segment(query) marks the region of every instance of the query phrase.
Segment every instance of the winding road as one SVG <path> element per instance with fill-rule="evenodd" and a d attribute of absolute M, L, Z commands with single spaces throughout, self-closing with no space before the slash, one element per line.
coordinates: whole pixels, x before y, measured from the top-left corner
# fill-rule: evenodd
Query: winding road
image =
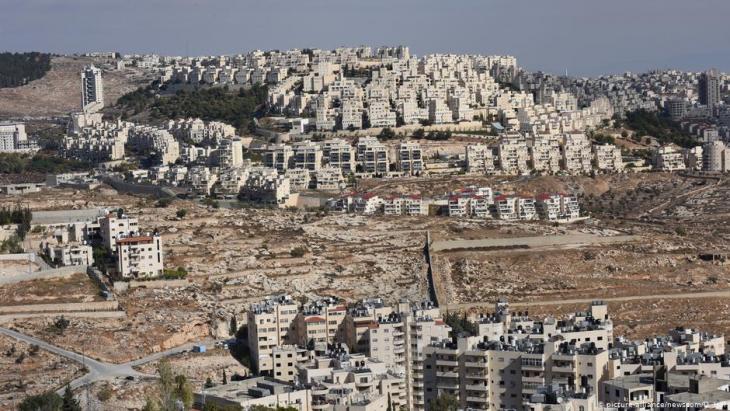
<path fill-rule="evenodd" d="M 195 343 L 189 343 L 164 351 L 153 354 L 136 360 L 121 364 L 107 363 L 99 361 L 81 354 L 58 347 L 36 338 L 10 329 L 0 327 L 0 334 L 4 335 L 29 344 L 33 344 L 49 352 L 59 355 L 77 362 L 83 365 L 88 371 L 86 374 L 68 383 L 72 389 L 75 389 L 97 381 L 131 377 L 136 378 L 157 378 L 154 375 L 137 372 L 133 367 L 145 364 L 154 361 L 191 349 Z M 66 386 L 60 388 L 57 392 L 61 395 Z"/>

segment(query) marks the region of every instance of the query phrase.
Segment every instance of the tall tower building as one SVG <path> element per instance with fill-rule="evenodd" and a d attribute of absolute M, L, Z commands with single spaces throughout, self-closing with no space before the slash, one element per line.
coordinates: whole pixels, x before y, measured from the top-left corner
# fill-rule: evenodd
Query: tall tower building
<path fill-rule="evenodd" d="M 712 114 L 716 105 L 720 102 L 720 79 L 718 71 L 714 69 L 711 69 L 701 74 L 699 80 L 699 97 L 700 103 L 707 106 L 710 114 Z"/>
<path fill-rule="evenodd" d="M 103 94 L 103 85 L 101 71 L 102 70 L 92 65 L 85 67 L 81 74 L 82 94 L 82 111 L 90 113 L 96 112 L 102 109 L 104 105 Z"/>

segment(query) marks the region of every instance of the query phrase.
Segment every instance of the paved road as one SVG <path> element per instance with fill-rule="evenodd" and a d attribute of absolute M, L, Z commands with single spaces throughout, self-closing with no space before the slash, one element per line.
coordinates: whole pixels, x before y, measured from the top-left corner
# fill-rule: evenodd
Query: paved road
<path fill-rule="evenodd" d="M 73 360 L 83 365 L 89 372 L 83 376 L 71 381 L 69 385 L 73 389 L 87 385 L 96 381 L 130 377 L 139 378 L 155 378 L 155 376 L 138 372 L 132 367 L 137 366 L 188 350 L 196 343 L 189 343 L 164 351 L 147 356 L 137 360 L 121 364 L 105 363 L 77 353 L 55 346 L 33 337 L 8 329 L 0 327 L 0 334 L 5 335 L 30 344 L 34 344 L 47 351 Z M 61 387 L 58 391 L 61 394 L 65 387 Z"/>
<path fill-rule="evenodd" d="M 541 306 L 571 304 L 586 304 L 596 300 L 601 300 L 607 302 L 622 302 L 640 300 L 667 299 L 686 299 L 709 298 L 719 298 L 723 297 L 730 298 L 730 290 L 723 290 L 721 291 L 713 291 L 692 293 L 660 294 L 631 296 L 600 298 L 565 299 L 561 300 L 526 302 L 510 302 L 510 307 L 520 307 Z M 479 302 L 475 303 L 448 304 L 444 307 L 448 310 L 454 310 L 487 307 L 493 307 L 494 303 Z"/>

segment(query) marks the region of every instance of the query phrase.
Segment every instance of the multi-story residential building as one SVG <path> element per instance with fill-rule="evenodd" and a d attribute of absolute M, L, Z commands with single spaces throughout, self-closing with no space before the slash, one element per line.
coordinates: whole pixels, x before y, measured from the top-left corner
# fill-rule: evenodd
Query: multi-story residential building
<path fill-rule="evenodd" d="M 606 172 L 622 172 L 624 167 L 622 158 L 621 149 L 611 144 L 603 144 L 605 145 L 594 144 L 593 148 L 595 168 L 599 171 Z"/>
<path fill-rule="evenodd" d="M 391 110 L 390 102 L 382 99 L 371 100 L 367 110 L 370 127 L 380 128 L 385 127 L 396 127 L 396 112 Z"/>
<path fill-rule="evenodd" d="M 342 170 L 342 174 L 345 175 L 355 172 L 356 158 L 355 149 L 347 142 L 341 139 L 332 139 L 323 142 L 323 155 L 330 166 L 338 168 Z"/>
<path fill-rule="evenodd" d="M 116 240 L 120 238 L 134 236 L 140 232 L 138 219 L 124 214 L 110 213 L 98 220 L 99 226 L 99 233 L 105 247 L 112 251 L 116 249 Z"/>
<path fill-rule="evenodd" d="M 704 145 L 702 149 L 703 159 L 703 170 L 711 172 L 726 172 L 730 170 L 730 153 L 725 145 L 722 141 L 714 141 Z"/>
<path fill-rule="evenodd" d="M 720 84 L 720 76 L 717 70 L 711 69 L 701 74 L 698 81 L 699 95 L 699 103 L 708 107 L 709 112 L 712 113 L 714 109 L 721 101 Z"/>
<path fill-rule="evenodd" d="M 290 407 L 295 408 L 299 411 L 313 411 L 312 390 L 267 377 L 257 377 L 236 381 L 231 381 L 227 384 L 223 384 L 208 388 L 201 392 L 194 394 L 194 403 L 197 408 L 202 409 L 209 405 L 216 405 L 220 407 L 237 406 L 243 409 L 254 409 L 258 407 L 269 408 L 285 408 Z"/>
<path fill-rule="evenodd" d="M 340 190 L 345 187 L 345 181 L 340 168 L 329 166 L 325 166 L 316 171 L 314 174 L 315 189 L 320 190 L 325 190 L 329 191 Z"/>
<path fill-rule="evenodd" d="M 397 160 L 398 170 L 403 172 L 408 175 L 420 175 L 423 170 L 423 159 L 422 150 L 420 144 L 416 142 L 401 142 L 397 148 L 398 155 Z"/>
<path fill-rule="evenodd" d="M 247 316 L 247 327 L 249 347 L 251 355 L 252 366 L 261 373 L 266 373 L 273 370 L 274 363 L 272 355 L 274 348 L 282 346 L 293 342 L 294 337 L 291 333 L 293 325 L 298 313 L 298 306 L 289 295 L 281 295 L 267 298 L 259 303 L 251 304 Z"/>
<path fill-rule="evenodd" d="M 375 411 L 391 409 L 398 409 L 406 405 L 406 399 L 404 375 L 393 368 L 390 364 L 356 353 L 348 353 L 344 347 L 334 347 L 329 349 L 321 355 L 316 356 L 309 362 L 298 367 L 300 378 L 300 383 L 312 387 L 312 396 L 313 410 L 338 410 L 347 407 L 355 407 L 360 410 Z"/>
<path fill-rule="evenodd" d="M 498 147 L 498 157 L 501 171 L 506 174 L 524 174 L 529 172 L 528 165 L 527 163 L 529 158 L 527 146 L 525 141 L 523 138 L 516 136 L 505 136 L 500 141 Z"/>
<path fill-rule="evenodd" d="M 174 164 L 180 156 L 180 146 L 177 140 L 167 130 L 150 126 L 134 126 L 129 131 L 128 142 L 138 150 L 155 156 L 162 165 Z"/>
<path fill-rule="evenodd" d="M 276 144 L 267 146 L 263 153 L 263 163 L 265 167 L 277 170 L 282 173 L 292 166 L 294 151 L 291 146 L 284 144 Z"/>
<path fill-rule="evenodd" d="M 561 322 L 549 318 L 542 322 L 533 320 L 525 315 L 512 315 L 505 303 L 498 303 L 495 313 L 483 317 L 479 320 L 478 335 L 433 342 L 424 349 L 424 385 L 430 388 L 425 394 L 426 405 L 442 394 L 452 394 L 463 409 L 522 409 L 523 402 L 530 401 L 533 395 L 538 393 L 541 387 L 550 386 L 569 391 L 597 393 L 600 382 L 608 379 L 608 342 L 612 337 L 612 323 L 608 318 L 605 304 L 593 303 L 589 313 L 579 313 Z"/>
<path fill-rule="evenodd" d="M 427 205 L 420 196 L 405 196 L 403 197 L 393 197 L 384 199 L 383 204 L 383 213 L 386 215 L 407 215 L 411 216 L 422 215 L 428 215 L 428 210 Z"/>
<path fill-rule="evenodd" d="M 291 193 L 291 186 L 289 178 L 285 176 L 279 175 L 275 169 L 263 167 L 253 167 L 248 170 L 248 176 L 243 186 L 239 195 L 240 199 L 262 203 L 278 205 L 280 207 L 285 207 L 288 203 Z"/>
<path fill-rule="evenodd" d="M 83 265 L 90 266 L 94 264 L 93 251 L 91 245 L 81 244 L 64 244 L 56 245 L 46 244 L 45 249 L 45 254 L 55 263 L 64 266 L 76 266 Z"/>
<path fill-rule="evenodd" d="M 309 141 L 297 143 L 293 145 L 293 164 L 294 168 L 305 169 L 315 171 L 321 167 L 323 154 L 322 149 L 320 145 Z"/>
<path fill-rule="evenodd" d="M 335 343 L 337 336 L 342 332 L 341 328 L 347 313 L 344 302 L 334 297 L 328 297 L 309 302 L 303 306 L 294 321 L 293 328 L 293 341 L 300 346 L 309 346 L 319 343 L 331 344 Z"/>
<path fill-rule="evenodd" d="M 364 172 L 383 175 L 388 173 L 390 164 L 389 157 L 389 153 L 387 147 L 381 143 L 374 137 L 363 137 L 358 140 L 357 147 L 357 159 L 359 164 Z"/>
<path fill-rule="evenodd" d="M 656 149 L 653 154 L 653 162 L 655 168 L 661 171 L 678 171 L 686 169 L 685 161 L 684 157 L 678 147 L 674 145 L 665 145 Z"/>
<path fill-rule="evenodd" d="M 121 278 L 127 279 L 152 278 L 162 276 L 164 267 L 161 241 L 161 237 L 157 232 L 149 235 L 136 235 L 124 237 L 116 239 L 117 273 Z"/>
<path fill-rule="evenodd" d="M 549 136 L 541 136 L 533 138 L 528 149 L 530 157 L 532 169 L 537 172 L 540 173 L 554 174 L 560 171 L 560 162 L 561 158 L 560 145 L 558 140 Z"/>
<path fill-rule="evenodd" d="M 101 69 L 91 65 L 85 67 L 81 73 L 81 95 L 82 99 L 81 104 L 82 111 L 92 113 L 101 110 L 104 106 L 104 99 L 102 75 Z"/>
<path fill-rule="evenodd" d="M 194 166 L 189 169 L 186 177 L 186 181 L 190 188 L 193 192 L 207 196 L 211 194 L 213 186 L 218 182 L 218 174 L 214 173 L 207 166 Z"/>
<path fill-rule="evenodd" d="M 453 122 L 453 117 L 452 112 L 449 107 L 447 103 L 442 99 L 438 98 L 434 98 L 429 101 L 428 108 L 428 116 L 429 120 L 434 124 L 438 124 L 449 123 Z"/>
<path fill-rule="evenodd" d="M 494 156 L 492 148 L 484 144 L 468 144 L 465 149 L 466 171 L 470 173 L 489 174 L 494 173 L 495 167 Z"/>
<path fill-rule="evenodd" d="M 562 155 L 562 169 L 570 174 L 576 174 L 589 173 L 592 168 L 591 161 L 592 157 L 591 152 L 591 144 L 585 134 L 579 133 L 568 133 L 563 136 Z"/>
<path fill-rule="evenodd" d="M 35 142 L 28 139 L 25 129 L 25 124 L 20 122 L 0 122 L 0 153 L 5 152 L 30 152 L 38 150 L 38 146 Z"/>
<path fill-rule="evenodd" d="M 574 221 L 580 217 L 580 208 L 577 199 L 574 195 L 562 194 L 549 194 L 545 193 L 537 196 L 536 209 L 539 215 L 543 220 L 550 221 Z"/>

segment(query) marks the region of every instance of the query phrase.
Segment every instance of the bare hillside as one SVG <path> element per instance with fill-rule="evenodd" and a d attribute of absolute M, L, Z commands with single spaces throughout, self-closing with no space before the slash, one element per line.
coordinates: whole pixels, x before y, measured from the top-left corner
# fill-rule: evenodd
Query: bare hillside
<path fill-rule="evenodd" d="M 0 89 L 0 118 L 29 116 L 36 117 L 63 115 L 80 108 L 81 91 L 80 82 L 80 73 L 85 64 L 95 63 L 103 69 L 105 101 L 107 105 L 113 104 L 122 95 L 139 87 L 148 84 L 151 80 L 150 76 L 139 69 L 131 68 L 120 71 L 98 59 L 83 57 L 62 56 L 53 58 L 51 64 L 51 70 L 42 78 L 20 87 Z"/>

